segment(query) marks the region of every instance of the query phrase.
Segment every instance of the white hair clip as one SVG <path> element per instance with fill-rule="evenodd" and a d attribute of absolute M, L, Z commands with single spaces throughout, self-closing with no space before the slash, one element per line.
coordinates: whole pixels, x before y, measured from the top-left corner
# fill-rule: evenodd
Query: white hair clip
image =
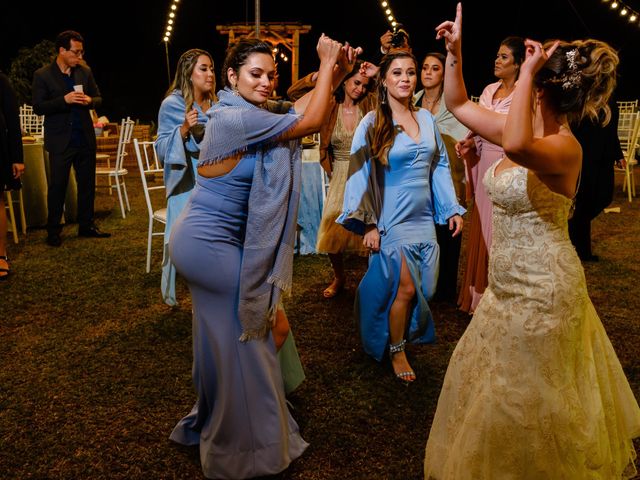
<path fill-rule="evenodd" d="M 568 66 L 568 70 L 561 76 L 562 86 L 563 90 L 567 90 L 571 88 L 576 87 L 580 85 L 582 80 L 581 73 L 578 69 L 577 58 L 579 54 L 577 47 L 572 50 L 567 51 L 565 54 L 567 60 Z"/>

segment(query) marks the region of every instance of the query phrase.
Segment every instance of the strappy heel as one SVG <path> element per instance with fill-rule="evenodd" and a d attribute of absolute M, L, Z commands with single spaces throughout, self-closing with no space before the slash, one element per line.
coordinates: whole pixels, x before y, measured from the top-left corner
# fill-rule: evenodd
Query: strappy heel
<path fill-rule="evenodd" d="M 9 261 L 9 259 L 7 255 L 0 255 L 0 260 L 4 260 L 7 264 L 7 268 L 0 267 L 0 272 L 3 273 L 7 273 L 4 275 L 0 275 L 0 281 L 4 281 L 5 280 L 10 276 L 11 272 Z"/>
<path fill-rule="evenodd" d="M 408 385 L 416 380 L 416 376 L 414 370 L 409 370 L 395 373 L 394 369 L 395 376 L 406 385 Z M 404 339 L 399 342 L 395 344 L 389 344 L 389 355 L 391 359 L 393 355 L 405 351 L 406 340 Z M 393 363 L 392 366 L 393 369 Z"/>

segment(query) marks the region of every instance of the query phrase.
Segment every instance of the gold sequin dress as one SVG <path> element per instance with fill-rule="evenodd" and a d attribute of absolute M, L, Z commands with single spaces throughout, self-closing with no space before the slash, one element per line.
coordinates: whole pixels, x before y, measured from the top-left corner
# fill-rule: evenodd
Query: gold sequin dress
<path fill-rule="evenodd" d="M 362 237 L 349 231 L 335 221 L 342 212 L 345 187 L 348 175 L 351 145 L 355 129 L 351 132 L 344 126 L 341 103 L 338 112 L 335 126 L 332 133 L 331 142 L 333 161 L 332 174 L 323 210 L 322 217 L 319 229 L 316 250 L 320 253 L 352 253 L 364 256 L 369 255 L 362 243 Z M 357 126 L 362 118 L 362 112 L 356 106 L 357 118 L 355 125 Z"/>

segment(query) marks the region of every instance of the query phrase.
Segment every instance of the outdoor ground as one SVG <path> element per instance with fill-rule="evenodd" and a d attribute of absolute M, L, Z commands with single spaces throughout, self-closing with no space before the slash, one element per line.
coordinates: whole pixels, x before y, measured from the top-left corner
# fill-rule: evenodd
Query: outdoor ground
<path fill-rule="evenodd" d="M 99 193 L 96 204 L 99 225 L 114 235 L 109 239 L 78 239 L 75 224 L 64 229 L 64 243 L 59 249 L 45 246 L 45 230 L 30 230 L 17 246 L 9 244 L 13 273 L 9 281 L 0 283 L 0 479 L 202 479 L 197 449 L 177 446 L 167 439 L 175 423 L 189 411 L 195 399 L 191 383 L 191 305 L 185 284 L 178 282 L 179 307 L 171 308 L 160 301 L 160 239 L 154 239 L 152 273 L 144 273 L 147 219 L 139 178 L 134 170 L 127 181 L 132 199 L 132 211 L 126 219 L 120 218 L 116 197 Z M 293 296 L 285 303 L 308 379 L 289 398 L 304 438 L 311 444 L 306 453 L 278 478 L 299 480 L 368 479 L 421 480 L 425 444 L 447 362 L 470 317 L 448 305 L 432 303 L 438 340 L 434 344 L 408 347 L 418 380 L 408 388 L 393 378 L 388 361 L 380 365 L 362 353 L 352 311 L 354 290 L 366 266 L 362 259 L 351 259 L 347 292 L 329 301 L 320 294 L 331 278 L 328 260 L 320 255 L 296 258 Z M 600 255 L 600 262 L 584 264 L 590 293 L 635 393 L 640 399 L 640 296 L 636 292 L 640 278 L 640 198 L 629 204 L 618 186 L 614 203 L 622 213 L 601 214 L 593 224 L 594 253 Z"/>

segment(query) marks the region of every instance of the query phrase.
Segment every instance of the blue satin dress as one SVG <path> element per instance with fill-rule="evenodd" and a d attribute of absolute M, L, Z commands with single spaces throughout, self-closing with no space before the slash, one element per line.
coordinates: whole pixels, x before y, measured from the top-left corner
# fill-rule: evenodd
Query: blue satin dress
<path fill-rule="evenodd" d="M 237 314 L 240 268 L 242 256 L 249 197 L 256 157 L 247 152 L 232 171 L 225 175 L 213 178 L 197 177 L 197 183 L 185 208 L 173 227 L 169 245 L 171 257 L 178 271 L 188 281 L 193 303 L 193 380 L 197 395 L 197 401 L 191 412 L 176 425 L 170 438 L 183 445 L 199 445 L 202 468 L 206 477 L 218 479 L 242 479 L 279 473 L 286 468 L 290 462 L 302 454 L 308 444 L 301 438 L 297 424 L 288 411 L 285 399 L 282 375 L 276 358 L 275 345 L 270 335 L 266 340 L 239 341 L 242 330 Z"/>
<path fill-rule="evenodd" d="M 351 230 L 363 234 L 366 225 L 376 224 L 380 235 L 380 252 L 370 254 L 368 269 L 357 290 L 355 308 L 359 323 L 364 350 L 378 361 L 382 359 L 389 343 L 389 312 L 397 293 L 403 256 L 410 272 L 416 291 L 415 304 L 411 311 L 405 339 L 415 343 L 433 342 L 435 336 L 433 319 L 427 302 L 434 294 L 438 276 L 439 247 L 436 238 L 435 223 L 444 224 L 455 214 L 464 214 L 465 209 L 458 204 L 450 172 L 446 149 L 431 114 L 427 110 L 421 109 L 415 114 L 420 127 L 420 138 L 417 143 L 403 131 L 398 132 L 388 156 L 389 165 L 385 167 L 372 160 L 369 140 L 375 112 L 370 112 L 359 124 L 352 143 L 350 173 L 346 186 L 343 213 L 336 221 Z"/>

